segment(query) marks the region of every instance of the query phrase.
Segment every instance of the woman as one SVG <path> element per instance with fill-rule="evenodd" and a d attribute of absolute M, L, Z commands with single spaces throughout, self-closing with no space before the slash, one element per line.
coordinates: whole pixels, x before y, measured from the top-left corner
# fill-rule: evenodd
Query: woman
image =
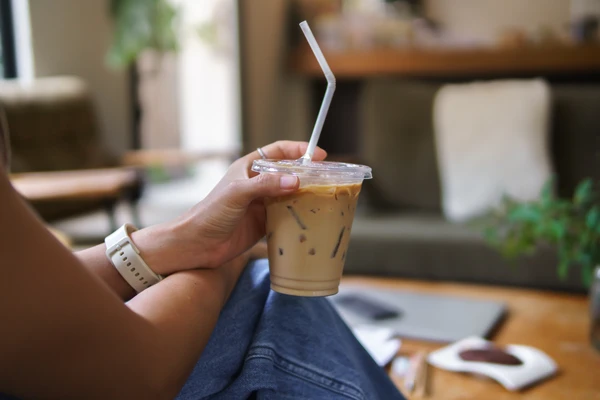
<path fill-rule="evenodd" d="M 253 247 L 264 235 L 265 211 L 261 199 L 268 196 L 281 196 L 297 190 L 299 183 L 296 177 L 252 174 L 249 166 L 260 154 L 254 152 L 236 161 L 211 193 L 191 210 L 176 220 L 133 232 L 131 237 L 146 264 L 156 273 L 167 277 L 137 294 L 105 255 L 106 245 L 102 245 L 74 254 L 59 244 L 13 189 L 8 179 L 6 166 L 0 166 L 0 391 L 5 398 L 110 399 L 197 399 L 205 397 L 229 399 L 258 398 L 313 398 L 392 399 L 401 397 L 391 382 L 357 342 L 326 300 L 289 297 L 269 291 L 267 260 L 248 263 L 250 257 L 264 255 L 264 249 Z M 304 153 L 307 143 L 277 142 L 262 149 L 271 158 L 296 159 Z M 8 146 L 0 139 L 0 160 L 7 161 Z M 315 159 L 324 159 L 327 153 L 317 148 Z"/>

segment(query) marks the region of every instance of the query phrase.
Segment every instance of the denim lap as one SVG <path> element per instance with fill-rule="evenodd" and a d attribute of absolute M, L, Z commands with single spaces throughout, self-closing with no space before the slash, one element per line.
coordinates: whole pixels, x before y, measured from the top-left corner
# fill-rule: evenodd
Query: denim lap
<path fill-rule="evenodd" d="M 327 300 L 323 298 L 306 298 L 283 295 L 270 290 L 267 260 L 257 260 L 247 266 L 222 313 L 206 348 L 177 399 L 184 400 L 208 398 L 213 399 L 387 399 L 403 399 L 383 369 L 377 365 L 358 342 Z"/>

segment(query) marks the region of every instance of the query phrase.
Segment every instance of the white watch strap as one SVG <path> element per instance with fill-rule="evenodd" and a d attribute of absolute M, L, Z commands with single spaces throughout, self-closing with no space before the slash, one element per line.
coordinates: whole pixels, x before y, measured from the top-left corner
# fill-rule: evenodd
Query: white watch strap
<path fill-rule="evenodd" d="M 130 234 L 138 229 L 128 223 L 124 225 L 105 238 L 106 250 L 106 254 L 108 258 L 122 276 L 138 293 L 159 282 L 163 277 L 153 272 L 140 255 L 139 249 L 135 245 L 131 239 Z"/>

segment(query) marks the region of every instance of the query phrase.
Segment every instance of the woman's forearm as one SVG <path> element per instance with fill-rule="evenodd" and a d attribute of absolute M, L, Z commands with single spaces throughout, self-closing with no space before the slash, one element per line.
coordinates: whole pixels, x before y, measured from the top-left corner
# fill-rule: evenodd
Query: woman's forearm
<path fill-rule="evenodd" d="M 215 269 L 202 269 L 179 272 L 167 277 L 157 284 L 132 298 L 127 304 L 129 308 L 152 326 L 152 358 L 150 362 L 146 359 L 140 368 L 150 369 L 147 373 L 157 385 L 166 398 L 173 398 L 184 384 L 207 343 L 217 322 L 220 313 L 242 270 L 247 263 L 252 250 Z M 115 280 L 121 279 L 122 283 L 127 284 L 115 270 Z M 103 263 L 91 261 L 92 268 L 96 268 Z M 101 274 L 115 269 L 107 265 Z M 151 334 L 142 330 L 137 334 L 142 335 Z M 89 255 L 81 254 L 89 260 Z"/>
<path fill-rule="evenodd" d="M 182 241 L 176 241 L 179 224 L 175 223 L 157 225 L 134 232 L 131 236 L 132 240 L 138 248 L 141 256 L 151 269 L 158 274 L 163 275 L 171 271 L 190 266 L 190 254 L 194 251 L 202 253 L 203 249 L 188 249 L 188 245 Z M 105 254 L 106 250 L 105 244 L 101 244 L 94 247 L 74 253 L 83 265 L 106 284 L 124 301 L 131 299 L 136 293 L 122 277 Z M 194 267 L 201 267 L 200 264 Z"/>
<path fill-rule="evenodd" d="M 102 244 L 91 248 L 74 253 L 81 263 L 91 272 L 98 277 L 114 292 L 122 299 L 125 301 L 131 298 L 135 295 L 135 291 L 124 279 L 108 259 L 105 253 L 106 246 Z"/>
<path fill-rule="evenodd" d="M 193 270 L 174 274 L 138 295 L 128 302 L 128 306 L 152 325 L 156 334 L 155 340 L 154 357 L 151 375 L 162 381 L 161 385 L 167 398 L 174 398 L 184 384 L 205 347 L 216 324 L 229 290 L 217 270 Z"/>

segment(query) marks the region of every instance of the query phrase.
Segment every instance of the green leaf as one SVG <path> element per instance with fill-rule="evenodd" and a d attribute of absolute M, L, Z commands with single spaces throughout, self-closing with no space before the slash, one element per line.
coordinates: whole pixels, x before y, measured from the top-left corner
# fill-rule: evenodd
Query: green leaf
<path fill-rule="evenodd" d="M 178 47 L 178 39 L 175 26 L 177 21 L 178 11 L 166 0 L 112 0 L 110 4 L 110 14 L 114 20 L 114 27 L 113 42 L 107 56 L 108 63 L 115 67 L 126 67 L 135 61 L 143 51 L 152 49 L 161 52 L 176 51 Z"/>
<path fill-rule="evenodd" d="M 591 199 L 592 195 L 592 188 L 593 184 L 591 179 L 586 179 L 579 184 L 576 189 L 574 194 L 573 201 L 575 205 L 582 205 L 586 203 Z"/>
<path fill-rule="evenodd" d="M 552 235 L 552 239 L 557 241 L 563 238 L 566 234 L 566 228 L 565 224 L 560 221 L 552 221 L 550 224 L 550 228 Z"/>
<path fill-rule="evenodd" d="M 484 231 L 484 237 L 488 243 L 494 245 L 498 244 L 499 240 L 499 236 L 498 232 L 495 228 L 491 227 L 486 227 Z"/>
<path fill-rule="evenodd" d="M 552 203 L 552 212 L 560 215 L 567 214 L 570 212 L 573 207 L 572 203 L 569 200 L 557 199 Z"/>
<path fill-rule="evenodd" d="M 590 245 L 590 244 L 593 239 L 593 232 L 592 232 L 588 230 L 584 230 L 581 234 L 579 240 L 580 246 L 584 247 L 584 248 Z"/>
<path fill-rule="evenodd" d="M 586 216 L 586 226 L 590 229 L 594 230 L 593 229 L 599 226 L 600 226 L 600 205 L 596 205 L 591 208 L 588 212 Z"/>
<path fill-rule="evenodd" d="M 509 221 L 514 222 L 536 222 L 540 221 L 542 215 L 539 209 L 533 205 L 523 205 L 516 208 L 509 212 L 508 217 Z"/>
<path fill-rule="evenodd" d="M 560 280 L 565 280 L 567 276 L 571 261 L 567 252 L 559 250 L 559 254 L 558 275 Z"/>
<path fill-rule="evenodd" d="M 582 266 L 587 266 L 591 265 L 592 262 L 591 255 L 582 250 L 580 250 L 577 254 L 576 259 L 578 263 Z"/>
<path fill-rule="evenodd" d="M 570 267 L 575 265 L 581 268 L 582 277 L 588 279 L 594 266 L 600 265 L 600 197 L 593 181 L 588 179 L 580 183 L 571 199 L 558 198 L 552 191 L 552 181 L 547 182 L 540 195 L 539 201 L 524 204 L 505 197 L 501 211 L 489 216 L 484 233 L 486 239 L 502 252 L 505 257 L 513 259 L 520 255 L 533 252 L 539 243 L 554 244 L 558 254 L 557 273 L 561 280 L 568 276 Z"/>
<path fill-rule="evenodd" d="M 560 280 L 565 280 L 567 276 L 569 267 L 569 261 L 567 260 L 562 260 L 559 262 L 558 269 L 558 275 Z"/>
<path fill-rule="evenodd" d="M 591 265 L 582 265 L 581 270 L 581 277 L 585 287 L 589 288 L 591 286 L 593 275 L 594 267 Z"/>
<path fill-rule="evenodd" d="M 541 193 L 540 198 L 540 202 L 543 207 L 548 207 L 546 206 L 550 205 L 553 200 L 553 198 L 554 178 L 550 178 L 543 187 Z"/>

